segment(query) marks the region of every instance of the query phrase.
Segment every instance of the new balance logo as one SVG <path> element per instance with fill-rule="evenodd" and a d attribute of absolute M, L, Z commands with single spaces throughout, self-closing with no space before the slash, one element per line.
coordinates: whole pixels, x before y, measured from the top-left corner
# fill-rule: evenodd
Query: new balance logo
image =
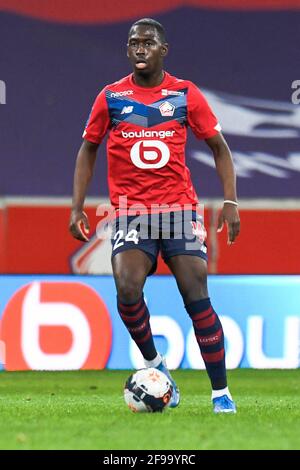
<path fill-rule="evenodd" d="M 133 106 L 124 106 L 121 112 L 121 114 L 128 114 L 133 112 Z"/>

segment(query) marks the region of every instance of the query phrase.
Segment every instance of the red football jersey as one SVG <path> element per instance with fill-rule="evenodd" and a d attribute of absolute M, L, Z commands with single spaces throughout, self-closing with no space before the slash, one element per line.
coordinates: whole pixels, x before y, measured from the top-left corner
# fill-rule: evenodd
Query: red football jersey
<path fill-rule="evenodd" d="M 109 131 L 107 145 L 108 167 L 108 179 L 111 203 L 116 208 L 120 208 L 120 197 L 127 197 L 127 207 L 132 205 L 144 207 L 148 210 L 157 205 L 166 206 L 191 204 L 195 205 L 198 201 L 190 176 L 190 172 L 185 163 L 185 147 L 187 136 L 187 126 L 190 126 L 194 134 L 200 139 L 207 139 L 218 133 L 222 129 L 202 93 L 192 82 L 176 78 L 165 72 L 164 79 L 160 85 L 152 88 L 139 87 L 134 83 L 132 74 L 104 88 L 96 98 L 83 135 L 84 139 L 100 144 L 105 134 Z"/>

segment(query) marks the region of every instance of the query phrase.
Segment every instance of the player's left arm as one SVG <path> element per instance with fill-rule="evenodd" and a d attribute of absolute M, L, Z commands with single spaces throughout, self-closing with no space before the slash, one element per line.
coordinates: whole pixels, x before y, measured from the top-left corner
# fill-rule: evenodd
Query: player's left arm
<path fill-rule="evenodd" d="M 230 150 L 222 134 L 218 133 L 212 137 L 205 139 L 205 141 L 212 151 L 214 158 L 217 172 L 223 185 L 224 193 L 224 201 L 227 200 L 237 202 L 236 181 L 236 176 L 233 161 Z M 221 231 L 225 222 L 227 224 L 228 232 L 228 244 L 232 244 L 234 242 L 240 231 L 240 220 L 237 205 L 229 203 L 224 203 L 218 221 L 218 226 L 217 231 Z"/>

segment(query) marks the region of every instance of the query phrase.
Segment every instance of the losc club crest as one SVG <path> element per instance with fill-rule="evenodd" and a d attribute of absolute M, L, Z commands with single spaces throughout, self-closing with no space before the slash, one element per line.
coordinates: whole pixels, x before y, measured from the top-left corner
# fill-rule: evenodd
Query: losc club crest
<path fill-rule="evenodd" d="M 162 116 L 166 117 L 169 116 L 174 116 L 175 106 L 170 103 L 171 102 L 165 101 L 159 107 L 160 112 Z"/>

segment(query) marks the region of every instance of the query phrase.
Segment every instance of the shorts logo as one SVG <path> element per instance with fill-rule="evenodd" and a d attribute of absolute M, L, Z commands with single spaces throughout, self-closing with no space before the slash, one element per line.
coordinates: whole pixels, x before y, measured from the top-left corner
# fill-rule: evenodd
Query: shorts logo
<path fill-rule="evenodd" d="M 161 141 L 155 140 L 145 140 L 136 142 L 131 149 L 130 154 L 131 159 L 134 165 L 139 168 L 144 169 L 158 169 L 164 167 L 168 163 L 170 156 L 170 151 L 167 145 Z"/>
<path fill-rule="evenodd" d="M 77 282 L 34 282 L 23 287 L 14 294 L 5 308 L 1 322 L 1 341 L 5 343 L 6 360 L 5 369 L 10 370 L 60 370 L 83 369 L 101 369 L 105 367 L 111 350 L 112 332 L 110 316 L 106 306 L 97 293 L 87 285 Z"/>
<path fill-rule="evenodd" d="M 175 106 L 167 101 L 164 101 L 159 107 L 159 108 L 161 115 L 165 117 L 172 116 L 174 115 L 175 107 Z"/>
<path fill-rule="evenodd" d="M 112 98 L 116 98 L 124 96 L 132 95 L 133 94 L 133 90 L 127 90 L 125 91 L 115 92 L 111 92 L 111 93 L 110 97 Z"/>
<path fill-rule="evenodd" d="M 206 239 L 207 235 L 206 229 L 205 228 L 203 224 L 199 221 L 191 221 L 192 228 L 192 232 L 194 236 L 198 239 L 201 244 L 203 244 Z M 202 251 L 204 251 L 203 249 Z"/>

